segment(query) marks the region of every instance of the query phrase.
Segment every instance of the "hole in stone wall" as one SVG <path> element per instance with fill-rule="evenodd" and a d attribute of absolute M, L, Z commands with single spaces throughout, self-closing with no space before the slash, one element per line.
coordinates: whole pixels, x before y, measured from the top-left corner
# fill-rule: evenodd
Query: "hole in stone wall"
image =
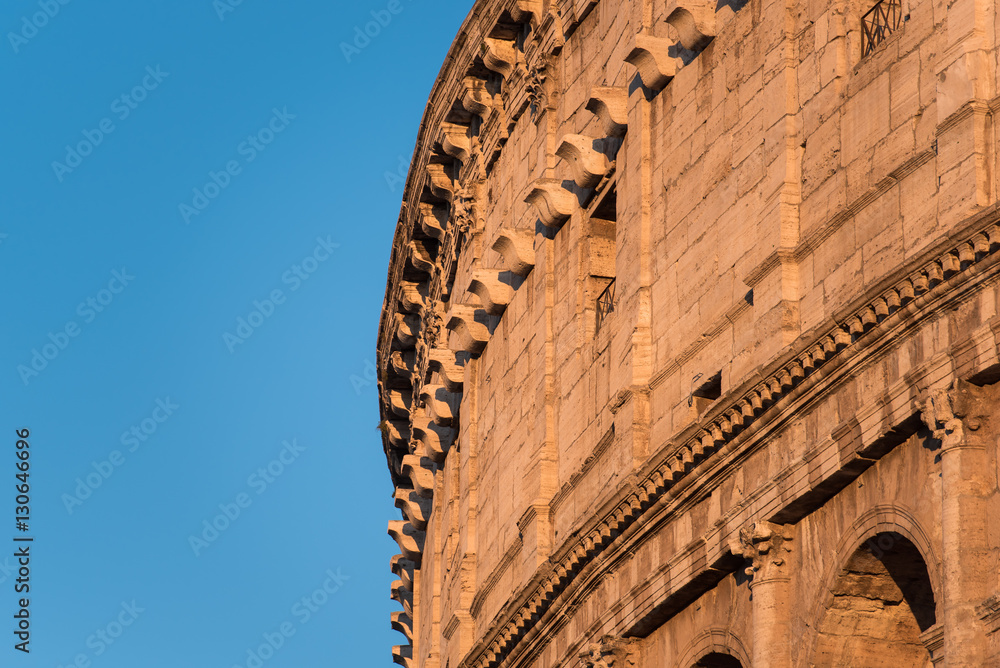
<path fill-rule="evenodd" d="M 713 652 L 703 657 L 691 667 L 694 668 L 743 668 L 742 664 L 739 660 L 732 656 L 716 652 Z"/>

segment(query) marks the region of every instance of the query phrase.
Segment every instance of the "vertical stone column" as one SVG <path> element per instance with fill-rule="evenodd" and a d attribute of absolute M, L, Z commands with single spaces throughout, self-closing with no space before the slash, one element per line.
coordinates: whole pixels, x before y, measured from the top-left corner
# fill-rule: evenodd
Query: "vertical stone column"
<path fill-rule="evenodd" d="M 995 390 L 977 387 L 958 379 L 951 389 L 934 392 L 924 403 L 923 420 L 941 442 L 942 515 L 943 601 L 937 606 L 944 626 L 944 666 L 985 666 L 986 641 L 984 631 L 975 609 L 995 583 L 988 582 L 989 555 L 987 547 L 986 498 L 989 491 L 987 445 L 995 440 L 992 429 L 987 428 L 991 408 L 996 405 Z"/>
<path fill-rule="evenodd" d="M 786 557 L 790 551 L 794 528 L 792 525 L 779 525 L 769 522 L 758 522 L 740 530 L 738 550 L 733 550 L 753 562 L 745 571 L 751 577 L 752 607 L 753 665 L 770 668 L 790 668 L 792 639 L 790 634 L 791 610 L 790 575 Z"/>

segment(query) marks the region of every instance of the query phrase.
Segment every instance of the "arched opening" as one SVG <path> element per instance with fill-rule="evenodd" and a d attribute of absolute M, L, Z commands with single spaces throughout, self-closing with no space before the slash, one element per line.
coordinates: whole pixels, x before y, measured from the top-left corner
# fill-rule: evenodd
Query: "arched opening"
<path fill-rule="evenodd" d="M 852 554 L 834 582 L 826 611 L 818 628 L 819 638 L 811 665 L 851 667 L 885 665 L 886 657 L 892 657 L 892 666 L 899 668 L 931 668 L 930 654 L 919 635 L 935 624 L 935 601 L 926 565 L 918 549 L 905 536 L 890 532 L 879 534 L 867 541 Z"/>
<path fill-rule="evenodd" d="M 742 663 L 735 657 L 725 654 L 714 652 L 703 657 L 691 667 L 694 668 L 743 668 Z"/>

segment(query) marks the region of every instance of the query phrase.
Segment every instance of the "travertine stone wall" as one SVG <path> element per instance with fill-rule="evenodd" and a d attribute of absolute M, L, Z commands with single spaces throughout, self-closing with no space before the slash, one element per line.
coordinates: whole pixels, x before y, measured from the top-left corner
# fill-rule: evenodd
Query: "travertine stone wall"
<path fill-rule="evenodd" d="M 402 606 L 392 623 L 406 638 L 392 653 L 400 665 L 427 668 L 522 666 L 860 665 L 890 650 L 908 665 L 1000 665 L 1000 540 L 995 383 L 1000 377 L 996 335 L 1000 246 L 997 147 L 998 14 L 992 0 L 881 0 L 900 17 L 899 26 L 863 58 L 863 20 L 872 0 L 642 0 L 482 0 L 474 4 L 434 85 L 415 149 L 395 237 L 378 344 L 383 443 L 401 514 L 389 527 L 400 547 L 392 595 Z"/>

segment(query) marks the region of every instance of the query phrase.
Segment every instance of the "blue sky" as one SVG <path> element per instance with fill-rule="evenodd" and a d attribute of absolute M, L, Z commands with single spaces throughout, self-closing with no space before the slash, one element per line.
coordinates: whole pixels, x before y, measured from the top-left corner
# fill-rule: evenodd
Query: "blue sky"
<path fill-rule="evenodd" d="M 391 666 L 391 647 L 404 639 L 389 628 L 389 559 L 396 550 L 384 527 L 397 513 L 376 427 L 378 415 L 372 363 L 391 241 L 403 190 L 385 179 L 409 159 L 431 84 L 471 2 L 318 2 L 12 0 L 0 10 L 0 63 L 5 93 L 0 184 L 0 263 L 3 339 L 0 348 L 0 615 L 0 666 L 154 668 L 258 666 L 248 653 L 268 641 L 280 647 L 259 663 L 267 667 Z M 15 649 L 14 535 L 34 537 L 30 550 L 30 655 Z M 27 533 L 15 529 L 16 429 L 30 429 L 30 519 Z M 379 17 L 378 34 L 346 57 L 342 45 Z"/>

